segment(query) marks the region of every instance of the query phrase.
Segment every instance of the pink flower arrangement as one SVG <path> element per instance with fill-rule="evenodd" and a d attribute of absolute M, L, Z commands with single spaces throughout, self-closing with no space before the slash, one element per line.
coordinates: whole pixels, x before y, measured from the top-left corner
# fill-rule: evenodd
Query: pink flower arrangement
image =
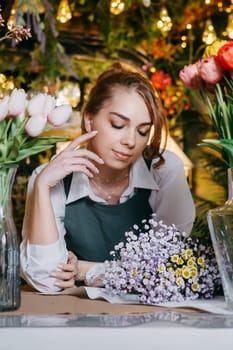
<path fill-rule="evenodd" d="M 180 71 L 179 76 L 181 80 L 187 87 L 194 90 L 199 93 L 200 98 L 206 103 L 208 114 L 211 119 L 219 137 L 219 140 L 213 139 L 203 140 L 200 146 L 205 146 L 211 148 L 220 153 L 222 157 L 230 168 L 233 168 L 233 80 L 233 41 L 226 41 L 216 40 L 213 44 L 207 47 L 202 58 L 198 61 L 196 63 L 187 65 Z"/>
<path fill-rule="evenodd" d="M 72 109 L 70 105 L 64 105 L 56 106 L 56 99 L 50 95 L 39 93 L 28 100 L 26 92 L 22 89 L 14 89 L 10 95 L 4 97 L 0 102 L 0 164 L 6 165 L 19 162 L 23 159 L 52 147 L 55 143 L 66 139 L 66 137 L 48 136 L 39 136 L 46 130 L 54 126 L 59 126 L 66 122 L 71 117 Z"/>

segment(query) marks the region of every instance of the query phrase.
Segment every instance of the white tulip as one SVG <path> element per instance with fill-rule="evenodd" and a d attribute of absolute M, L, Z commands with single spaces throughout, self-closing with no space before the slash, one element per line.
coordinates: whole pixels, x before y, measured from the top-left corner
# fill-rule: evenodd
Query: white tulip
<path fill-rule="evenodd" d="M 17 89 L 15 88 L 12 92 L 9 99 L 8 106 L 8 114 L 12 116 L 16 116 L 20 114 L 24 111 L 26 105 L 26 101 L 27 95 L 23 89 Z"/>
<path fill-rule="evenodd" d="M 33 98 L 29 101 L 27 109 L 30 116 L 39 115 L 40 115 L 47 119 L 48 114 L 54 109 L 56 101 L 55 98 L 50 95 L 40 93 L 40 94 L 37 95 L 32 97 Z"/>
<path fill-rule="evenodd" d="M 34 137 L 35 137 L 41 134 L 42 133 L 47 122 L 47 119 L 40 115 L 34 115 L 34 116 L 29 118 L 26 124 L 25 129 L 25 130 L 29 136 Z"/>
<path fill-rule="evenodd" d="M 46 95 L 46 100 L 44 106 L 43 112 L 46 116 L 47 117 L 52 111 L 55 107 L 56 102 L 55 98 L 50 95 Z"/>
<path fill-rule="evenodd" d="M 67 104 L 68 105 L 62 105 L 58 106 L 52 110 L 52 111 L 48 116 L 48 121 L 55 126 L 59 126 L 66 122 L 70 117 L 72 112 L 72 108 L 71 106 Z"/>
<path fill-rule="evenodd" d="M 0 100 L 0 121 L 4 120 L 8 113 L 8 108 L 9 96 L 5 96 L 2 100 L 1 102 Z"/>

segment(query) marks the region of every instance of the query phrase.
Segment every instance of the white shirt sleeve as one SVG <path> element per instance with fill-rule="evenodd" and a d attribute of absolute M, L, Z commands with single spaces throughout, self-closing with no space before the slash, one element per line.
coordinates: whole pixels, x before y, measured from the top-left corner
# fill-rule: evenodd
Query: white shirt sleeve
<path fill-rule="evenodd" d="M 68 254 L 64 238 L 65 232 L 63 222 L 65 207 L 65 195 L 62 183 L 61 183 L 51 189 L 51 199 L 59 234 L 59 238 L 55 243 L 47 245 L 40 245 L 30 244 L 27 239 L 28 235 L 28 215 L 26 207 L 22 233 L 22 242 L 20 247 L 21 274 L 28 284 L 29 284 L 37 290 L 44 293 L 54 293 L 60 291 L 60 288 L 54 285 L 55 278 L 51 276 L 51 272 L 59 269 L 59 264 L 68 262 L 67 261 Z M 32 174 L 29 180 L 27 192 L 27 199 L 26 206 L 31 204 L 31 196 L 36 175 L 38 174 L 42 167 L 38 167 Z"/>
<path fill-rule="evenodd" d="M 184 172 L 184 166 L 182 160 L 177 155 L 167 150 L 164 155 L 165 159 L 165 163 L 159 168 L 151 171 L 159 187 L 159 191 L 152 191 L 150 202 L 152 209 L 157 215 L 157 220 L 162 220 L 167 224 L 174 224 L 182 231 L 189 233 L 191 231 L 195 217 L 195 207 L 191 192 Z"/>

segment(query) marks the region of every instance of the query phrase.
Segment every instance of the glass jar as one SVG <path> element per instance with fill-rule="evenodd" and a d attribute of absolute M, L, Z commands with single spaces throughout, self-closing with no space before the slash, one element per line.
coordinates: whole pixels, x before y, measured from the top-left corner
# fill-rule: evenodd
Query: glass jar
<path fill-rule="evenodd" d="M 0 311 L 14 310 L 20 307 L 20 274 L 19 239 L 12 213 L 12 189 L 17 169 L 17 165 L 7 166 L 0 164 Z"/>

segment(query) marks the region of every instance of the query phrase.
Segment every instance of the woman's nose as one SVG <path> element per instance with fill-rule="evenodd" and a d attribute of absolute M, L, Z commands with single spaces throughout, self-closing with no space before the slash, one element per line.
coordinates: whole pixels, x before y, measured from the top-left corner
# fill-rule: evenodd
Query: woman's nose
<path fill-rule="evenodd" d="M 129 131 L 127 131 L 122 137 L 122 141 L 121 139 L 122 144 L 126 145 L 131 148 L 133 148 L 134 147 L 136 142 L 136 138 L 135 131 L 131 130 Z"/>

